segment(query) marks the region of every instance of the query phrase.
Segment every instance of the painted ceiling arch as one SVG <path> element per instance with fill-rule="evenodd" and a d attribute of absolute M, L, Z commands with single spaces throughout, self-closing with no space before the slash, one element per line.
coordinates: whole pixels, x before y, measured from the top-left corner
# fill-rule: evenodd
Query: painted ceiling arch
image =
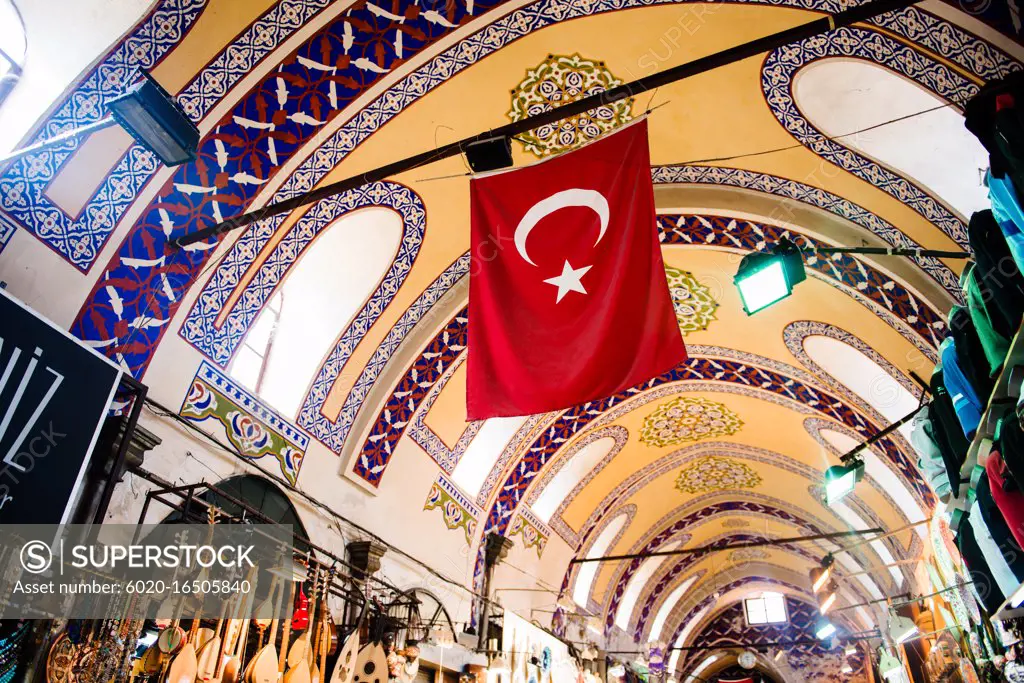
<path fill-rule="evenodd" d="M 273 446 L 249 450 L 247 458 L 275 457 L 283 478 L 373 523 L 375 506 L 390 506 L 408 518 L 407 543 L 449 545 L 464 583 L 479 586 L 481 538 L 493 530 L 516 540 L 515 559 L 551 585 L 574 588 L 569 559 L 588 552 L 607 523 L 621 513 L 626 521 L 608 540 L 609 552 L 677 542 L 692 546 L 754 537 L 769 516 L 795 529 L 846 530 L 846 522 L 814 498 L 816 480 L 838 454 L 831 432 L 858 441 L 884 428 L 889 418 L 805 350 L 805 339 L 819 335 L 848 345 L 871 360 L 912 396 L 920 395 L 908 372 L 930 373 L 950 303 L 960 300 L 957 263 L 918 258 L 893 266 L 882 259 L 808 256 L 808 279 L 789 301 L 747 320 L 730 283 L 740 256 L 790 236 L 808 250 L 847 242 L 944 248 L 965 244 L 965 218 L 918 183 L 813 126 L 793 88 L 802 70 L 829 59 L 861 60 L 930 93 L 955 114 L 984 81 L 1020 68 L 1024 50 L 954 6 L 910 8 L 782 48 L 618 105 L 609 121 L 624 122 L 661 103 L 649 119 L 660 237 L 691 361 L 620 395 L 509 425 L 490 443 L 493 425 L 465 422 L 466 300 L 469 268 L 466 169 L 457 158 L 349 192 L 188 250 L 173 251 L 167 240 L 423 149 L 515 119 L 528 107 L 552 106 L 537 84 L 545 78 L 561 98 L 579 95 L 568 78 L 604 88 L 839 9 L 833 0 L 741 0 L 724 3 L 633 0 L 490 0 L 390 3 L 308 0 L 161 0 L 54 104 L 28 140 L 92 121 L 142 66 L 168 87 L 204 135 L 198 160 L 169 171 L 126 137 L 92 137 L 52 153 L 33 155 L 0 170 L 0 268 L 14 293 L 36 287 L 23 263 L 67 286 L 35 298 L 76 335 L 152 385 L 154 395 L 208 427 L 216 418 L 231 440 L 230 422 L 199 405 L 195 387 L 211 389 L 258 421 Z M 231 378 L 231 357 L 284 278 L 323 229 L 344 215 L 372 205 L 402 216 L 402 240 L 389 267 L 322 361 L 297 417 L 278 414 Z M 846 503 L 857 519 L 877 527 L 907 524 L 936 505 L 905 438 L 897 433 L 871 449 L 874 471 Z M 694 581 L 663 622 L 674 638 L 715 592 L 708 562 L 665 561 L 643 586 L 629 614 L 629 635 L 643 640 L 674 588 Z M 806 590 L 806 570 L 827 544 L 737 556 L 735 590 L 783 580 L 794 597 Z M 583 602 L 612 625 L 635 566 L 595 570 Z M 513 151 L 519 165 L 567 145 L 543 129 Z M 671 420 L 683 404 L 728 426 L 709 436 Z M 920 535 L 909 532 L 882 545 L 893 558 L 911 557 L 922 547 Z M 584 475 L 573 469 L 574 457 L 604 437 L 614 441 Z M 768 501 L 761 492 L 781 483 L 798 485 L 792 502 Z M 711 637 L 724 622 L 710 609 L 691 638 Z M 575 119 L 575 143 L 609 127 Z M 712 517 L 688 519 L 697 500 L 722 506 Z M 769 416 L 779 419 L 771 445 L 756 444 Z M 865 567 L 885 560 L 869 546 L 854 562 Z M 871 594 L 862 583 L 850 583 L 852 597 Z M 876 590 L 890 590 L 893 576 L 882 574 Z M 81 168 L 107 169 L 85 180 Z M 827 231 L 813 217 L 828 216 Z"/>
<path fill-rule="evenodd" d="M 692 533 L 697 528 L 720 518 L 741 515 L 791 527 L 797 534 L 801 531 L 811 534 L 829 533 L 840 529 L 783 500 L 755 493 L 745 493 L 741 498 L 733 494 L 724 499 L 720 492 L 698 498 L 664 516 L 641 540 L 626 549 L 630 554 L 648 552 L 662 548 L 683 533 Z M 596 602 L 592 596 L 587 605 L 599 608 L 606 616 L 606 629 L 611 629 L 627 586 L 644 561 L 635 559 L 616 568 L 605 592 L 604 600 Z M 563 579 L 563 589 L 572 584 L 574 573 L 579 570 L 570 566 Z M 859 559 L 862 566 L 878 565 L 873 552 L 867 560 Z M 671 578 L 677 584 L 686 579 L 685 575 L 676 574 Z M 826 552 L 820 551 L 818 559 Z M 684 563 L 680 571 L 689 565 Z M 863 557 L 862 551 L 856 554 Z"/>

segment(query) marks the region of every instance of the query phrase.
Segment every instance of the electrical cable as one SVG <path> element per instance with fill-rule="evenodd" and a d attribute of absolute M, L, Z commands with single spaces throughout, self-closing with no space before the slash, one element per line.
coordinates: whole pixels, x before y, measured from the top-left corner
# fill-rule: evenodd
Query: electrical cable
<path fill-rule="evenodd" d="M 912 118 L 952 106 L 962 106 L 966 101 L 952 100 L 947 103 L 885 121 L 857 130 L 832 136 L 824 135 L 824 140 L 835 141 L 839 139 L 856 135 Z M 802 142 L 786 146 L 754 152 L 721 157 L 684 161 L 673 165 L 683 166 L 696 164 L 711 163 L 761 156 L 799 148 L 807 148 Z"/>
<path fill-rule="evenodd" d="M 269 479 L 284 486 L 298 494 L 311 505 L 333 516 L 337 521 L 348 525 L 358 533 L 364 534 L 385 545 L 391 550 L 426 569 L 437 578 L 460 588 L 476 598 L 484 600 L 494 605 L 501 606 L 494 600 L 482 595 L 449 577 L 405 551 L 388 542 L 376 534 L 355 522 L 344 517 L 324 503 L 297 487 L 275 476 L 268 470 L 243 455 L 237 450 L 161 404 L 154 399 L 147 397 L 145 403 L 148 410 L 158 416 L 168 418 L 180 423 L 245 464 L 254 468 Z M 510 563 L 503 563 L 502 566 L 511 568 L 542 585 L 551 592 L 560 593 L 555 588 L 546 588 L 547 583 L 538 577 Z M 224 476 L 190 452 L 185 455 L 199 462 L 217 477 Z"/>
<path fill-rule="evenodd" d="M 400 548 L 386 541 L 376 534 L 355 522 L 346 518 L 325 504 L 299 488 L 275 476 L 267 469 L 247 458 L 235 449 L 164 406 L 154 399 L 146 397 L 147 407 L 153 414 L 176 421 L 238 459 L 247 466 L 254 468 L 270 480 L 296 493 L 308 503 L 332 516 L 340 522 L 346 524 L 353 530 L 385 545 L 390 550 L 422 567 L 442 581 L 465 591 L 476 598 L 494 603 L 491 599 L 478 593 L 444 574 Z"/>

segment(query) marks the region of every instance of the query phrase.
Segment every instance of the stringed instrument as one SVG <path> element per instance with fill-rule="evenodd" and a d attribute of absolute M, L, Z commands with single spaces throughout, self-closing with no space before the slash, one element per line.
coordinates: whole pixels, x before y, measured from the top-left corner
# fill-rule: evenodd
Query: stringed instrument
<path fill-rule="evenodd" d="M 253 590 L 247 595 L 239 597 L 233 616 L 228 623 L 219 669 L 214 678 L 218 683 L 239 683 L 242 671 L 241 664 L 247 642 L 250 619 L 245 618 L 252 606 L 255 595 Z M 256 573 L 256 568 L 251 566 L 247 579 L 253 586 Z"/>
<path fill-rule="evenodd" d="M 307 663 L 308 669 L 308 659 L 310 655 L 312 634 L 313 628 L 309 625 L 316 620 L 311 621 L 309 611 L 309 603 L 300 587 L 299 608 L 307 613 L 298 621 L 305 624 L 303 633 L 293 642 L 288 652 L 286 661 L 289 668 L 294 668 L 303 662 Z M 315 616 L 316 606 L 316 601 L 319 589 L 319 570 L 314 573 L 313 594 L 313 613 Z M 297 620 L 294 616 L 291 623 L 294 629 Z M 299 616 L 297 611 L 295 617 Z"/>
<path fill-rule="evenodd" d="M 387 683 L 389 675 L 387 654 L 383 646 L 384 625 L 385 621 L 383 613 L 378 604 L 378 612 L 373 635 L 369 643 L 361 649 L 356 661 L 353 679 L 354 683 Z"/>
<path fill-rule="evenodd" d="M 250 661 L 244 673 L 244 679 L 246 683 L 277 683 L 279 678 L 278 661 L 278 655 L 275 645 L 276 633 L 279 620 L 278 615 L 281 610 L 284 588 L 275 577 L 272 593 L 276 590 L 277 600 L 275 604 L 274 616 L 271 622 L 269 632 L 269 641 L 259 649 Z"/>
<path fill-rule="evenodd" d="M 200 594 L 200 601 L 193 619 L 190 636 L 171 662 L 164 683 L 195 683 L 198 672 L 198 658 L 196 644 L 199 628 L 204 594 Z M 216 509 L 212 505 L 208 509 L 208 523 L 210 528 L 206 543 L 208 545 L 212 542 L 217 513 Z M 199 580 L 201 584 L 207 575 L 205 568 L 200 573 Z"/>
<path fill-rule="evenodd" d="M 291 618 L 285 618 L 282 623 L 282 628 L 281 647 L 279 656 L 278 669 L 279 677 L 283 675 L 285 671 L 291 631 Z M 289 596 L 287 604 L 290 609 L 294 609 L 295 589 L 295 582 L 293 579 L 288 581 L 289 585 Z"/>
<path fill-rule="evenodd" d="M 292 619 L 291 625 L 291 629 L 295 631 L 303 631 L 307 629 L 310 622 L 309 607 L 309 600 L 305 594 L 304 587 L 300 584 L 298 600 Z"/>
<path fill-rule="evenodd" d="M 320 616 L 314 620 L 316 624 L 316 631 L 310 659 L 310 677 L 311 683 L 321 683 L 326 664 L 326 646 L 325 641 L 328 611 L 328 599 L 335 572 L 335 566 L 333 565 L 321 585 L 319 615 L 317 615 L 317 603 L 314 602 L 314 616 Z"/>
<path fill-rule="evenodd" d="M 163 666 L 166 656 L 161 650 L 156 642 L 147 649 L 140 660 L 140 673 L 145 676 L 151 676 L 159 673 Z"/>
<path fill-rule="evenodd" d="M 159 652 L 166 656 L 176 655 L 184 644 L 186 635 L 184 631 L 180 626 L 181 615 L 184 608 L 185 598 L 182 594 L 175 609 L 174 618 L 162 628 L 158 635 L 156 646 Z M 158 662 L 151 662 L 151 666 L 155 664 L 158 668 L 147 673 L 154 674 L 158 672 L 166 662 L 166 657 L 154 657 Z M 185 541 L 185 531 L 175 534 L 175 540 L 179 545 L 183 545 Z M 177 580 L 177 567 L 174 576 Z M 163 620 L 156 622 L 160 624 Z"/>
<path fill-rule="evenodd" d="M 198 664 L 197 673 L 197 681 L 209 681 L 213 679 L 218 667 L 222 653 L 222 645 L 225 634 L 228 601 L 224 601 L 218 623 L 218 628 L 214 636 L 198 646 L 197 657 Z"/>
<path fill-rule="evenodd" d="M 368 612 L 369 600 L 364 603 L 362 612 L 356 626 L 343 645 L 334 666 L 329 683 L 353 683 L 357 662 L 360 643 L 360 631 Z"/>

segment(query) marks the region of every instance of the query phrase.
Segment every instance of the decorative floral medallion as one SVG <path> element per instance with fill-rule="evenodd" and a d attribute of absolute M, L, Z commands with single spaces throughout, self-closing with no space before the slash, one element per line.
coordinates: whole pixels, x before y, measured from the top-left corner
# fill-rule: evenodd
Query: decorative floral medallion
<path fill-rule="evenodd" d="M 695 494 L 740 489 L 754 489 L 762 483 L 761 477 L 749 466 L 736 460 L 711 456 L 698 461 L 681 471 L 676 481 L 676 488 L 683 493 Z"/>
<path fill-rule="evenodd" d="M 692 273 L 671 267 L 665 268 L 674 308 L 679 326 L 684 337 L 691 332 L 706 330 L 711 321 L 716 320 L 715 313 L 719 305 L 711 295 L 709 288 L 699 283 Z"/>
<path fill-rule="evenodd" d="M 527 71 L 526 77 L 512 92 L 510 118 L 516 121 L 621 85 L 622 81 L 614 76 L 602 62 L 590 60 L 575 54 L 570 56 L 551 55 L 536 67 Z M 527 150 L 540 157 L 567 151 L 596 138 L 631 120 L 632 97 L 598 107 L 582 114 L 540 127 L 517 137 Z"/>
<path fill-rule="evenodd" d="M 290 483 L 295 485 L 310 438 L 234 381 L 205 361 L 200 366 L 179 412 L 182 417 L 197 423 L 213 420 L 221 425 L 227 438 L 243 456 L 254 459 L 270 456 L 278 461 L 282 475 Z"/>
<path fill-rule="evenodd" d="M 700 397 L 683 396 L 665 403 L 644 419 L 640 441 L 650 446 L 661 447 L 735 434 L 743 425 L 739 417 L 723 404 Z"/>
<path fill-rule="evenodd" d="M 431 488 L 423 509 L 428 510 L 440 509 L 442 513 L 445 526 L 451 530 L 462 529 L 465 534 L 466 542 L 471 543 L 474 535 L 480 510 L 450 482 L 441 474 Z"/>

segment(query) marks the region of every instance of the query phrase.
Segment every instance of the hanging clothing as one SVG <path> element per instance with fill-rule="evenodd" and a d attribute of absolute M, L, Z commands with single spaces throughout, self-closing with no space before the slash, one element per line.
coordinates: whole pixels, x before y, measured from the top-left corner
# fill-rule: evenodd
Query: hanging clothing
<path fill-rule="evenodd" d="M 1024 316 L 1024 279 L 1010 253 L 1008 245 L 991 211 L 977 211 L 971 218 L 968 232 L 969 242 L 977 263 L 975 276 L 981 290 L 981 300 L 996 332 L 1007 339 L 1012 339 L 1016 333 Z"/>
<path fill-rule="evenodd" d="M 978 91 L 965 105 L 965 126 L 976 136 L 992 157 L 992 168 L 1006 168 L 1024 186 L 1024 144 L 1021 140 L 1024 129 L 1024 118 L 1021 114 L 1021 106 L 1024 102 L 1024 72 L 1017 71 L 997 80 L 991 80 Z"/>
<path fill-rule="evenodd" d="M 930 384 L 930 389 L 933 399 L 929 406 L 929 414 L 933 427 L 933 435 L 944 460 L 952 491 L 958 491 L 960 486 L 960 469 L 964 462 L 970 445 L 957 418 L 952 399 L 944 384 L 944 374 L 940 363 L 933 373 Z"/>
<path fill-rule="evenodd" d="M 996 606 L 1000 605 L 1006 598 L 1016 590 L 1020 582 L 1008 564 L 997 543 L 993 538 L 979 510 L 979 506 L 976 501 L 971 509 L 967 522 L 972 531 L 981 554 L 994 582 L 989 587 L 988 591 L 992 597 L 998 597 L 995 601 Z M 986 600 L 986 607 L 990 603 Z"/>
<path fill-rule="evenodd" d="M 957 418 L 967 439 L 972 439 L 978 427 L 984 408 L 978 396 L 960 367 L 960 361 L 953 338 L 947 337 L 940 346 L 940 354 L 945 384 L 953 403 Z"/>
<path fill-rule="evenodd" d="M 1024 552 L 1013 536 L 1008 525 L 992 495 L 989 480 L 986 474 L 982 474 L 976 488 L 977 497 L 972 508 L 971 517 L 976 539 L 996 577 L 1004 597 L 1012 595 L 1024 580 Z M 980 511 L 980 517 L 974 513 Z"/>
<path fill-rule="evenodd" d="M 956 544 L 966 566 L 978 589 L 978 594 L 986 610 L 991 614 L 995 614 L 1005 598 L 1001 591 L 994 574 L 988 563 L 984 554 L 975 537 L 973 525 L 966 519 L 961 525 L 955 539 Z"/>
<path fill-rule="evenodd" d="M 918 454 L 918 467 L 939 499 L 945 503 L 949 498 L 952 490 L 950 482 L 950 475 L 947 470 L 947 461 L 942 452 L 942 446 L 935 434 L 936 428 L 930 415 L 930 405 L 926 404 L 914 417 L 912 425 L 911 442 Z"/>
<path fill-rule="evenodd" d="M 975 349 L 972 353 L 979 363 L 984 356 L 989 380 L 987 384 L 988 389 L 983 395 L 991 395 L 991 389 L 994 383 L 991 378 L 997 376 L 1002 367 L 1009 349 L 1009 340 L 998 332 L 986 306 L 986 295 L 977 278 L 977 267 L 972 261 L 968 263 L 961 275 L 961 282 L 969 308 L 969 312 L 975 335 L 978 339 L 981 355 Z"/>
<path fill-rule="evenodd" d="M 992 204 L 993 215 L 1007 241 L 1011 253 L 1019 269 L 1024 271 L 1024 213 L 1013 181 L 1010 174 L 994 175 L 991 169 L 986 174 L 986 183 L 989 189 L 988 195 Z"/>
<path fill-rule="evenodd" d="M 1018 489 L 1024 490 L 1024 432 L 1016 415 L 1012 412 L 1001 418 L 997 426 L 995 436 L 995 448 L 1000 452 L 1007 471 L 1008 476 L 1012 478 L 1016 484 Z"/>
<path fill-rule="evenodd" d="M 993 450 L 986 461 L 985 468 L 989 481 L 991 494 L 994 501 L 1018 545 L 1024 546 L 1024 495 L 1010 476 L 1003 459 L 998 451 Z"/>
<path fill-rule="evenodd" d="M 995 337 L 983 308 L 979 309 L 980 320 L 976 320 L 974 306 L 970 310 L 962 306 L 954 306 L 949 315 L 948 325 L 957 349 L 958 364 L 974 389 L 979 398 L 987 399 L 991 395 L 994 384 L 992 377 L 998 374 L 1008 349 L 1008 342 L 1002 346 L 1003 337 Z M 974 272 L 973 262 L 963 272 L 960 283 L 965 284 L 964 274 L 968 276 L 966 284 L 973 284 L 972 276 Z M 985 327 L 986 337 L 982 339 L 978 325 Z M 990 358 L 987 344 L 991 344 L 993 356 Z"/>

